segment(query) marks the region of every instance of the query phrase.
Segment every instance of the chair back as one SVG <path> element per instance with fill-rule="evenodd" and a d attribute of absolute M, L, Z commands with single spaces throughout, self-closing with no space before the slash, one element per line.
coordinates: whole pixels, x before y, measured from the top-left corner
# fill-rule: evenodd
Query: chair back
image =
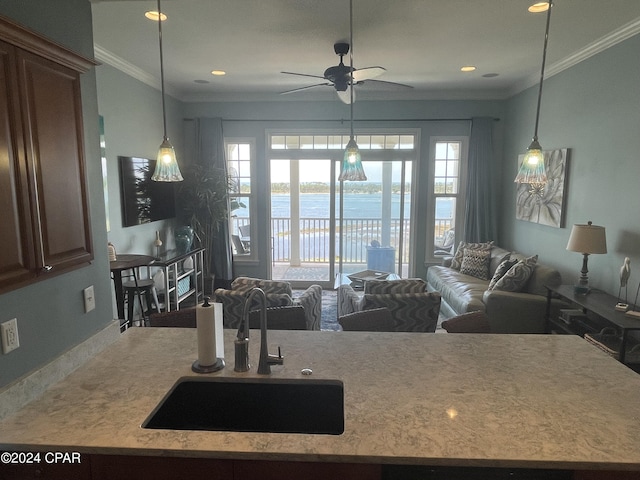
<path fill-rule="evenodd" d="M 196 310 L 194 307 L 166 312 L 158 313 L 151 313 L 149 320 L 149 326 L 154 327 L 171 327 L 192 328 L 196 328 Z"/>
<path fill-rule="evenodd" d="M 365 310 L 344 315 L 339 317 L 338 321 L 344 331 L 366 331 L 389 332 L 395 331 L 393 318 L 388 308 L 378 308 L 377 309 Z"/>
<path fill-rule="evenodd" d="M 266 309 L 267 323 L 268 330 L 305 330 L 307 327 L 304 307 L 300 305 L 272 307 Z M 253 329 L 260 329 L 260 310 L 254 310 L 249 313 L 249 327 Z"/>

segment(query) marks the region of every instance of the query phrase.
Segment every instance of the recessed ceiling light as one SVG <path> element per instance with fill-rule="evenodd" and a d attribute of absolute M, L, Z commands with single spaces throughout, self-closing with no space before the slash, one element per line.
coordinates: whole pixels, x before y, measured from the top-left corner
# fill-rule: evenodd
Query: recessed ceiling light
<path fill-rule="evenodd" d="M 528 7 L 528 11 L 531 13 L 539 13 L 547 11 L 549 7 L 549 2 L 537 2 Z"/>
<path fill-rule="evenodd" d="M 159 15 L 157 11 L 148 11 L 146 12 L 145 13 L 145 17 L 150 20 L 154 21 L 158 21 L 158 19 Z M 161 21 L 165 21 L 167 20 L 167 16 L 163 13 L 161 15 Z"/>
<path fill-rule="evenodd" d="M 217 76 L 222 76 L 226 75 L 226 71 L 220 70 L 212 70 L 211 73 L 212 75 Z"/>
<path fill-rule="evenodd" d="M 463 72 L 471 72 L 476 70 L 476 67 L 474 66 L 468 65 L 470 66 L 464 66 L 459 69 Z"/>

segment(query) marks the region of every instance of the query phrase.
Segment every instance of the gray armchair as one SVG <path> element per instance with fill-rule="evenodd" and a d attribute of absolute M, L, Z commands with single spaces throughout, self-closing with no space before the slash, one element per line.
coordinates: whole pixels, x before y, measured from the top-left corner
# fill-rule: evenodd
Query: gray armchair
<path fill-rule="evenodd" d="M 414 279 L 386 280 L 366 281 L 364 288 L 364 294 L 360 295 L 354 291 L 350 285 L 340 285 L 338 311 L 339 317 L 355 312 L 374 309 L 386 308 L 390 311 L 394 325 L 394 331 L 435 332 L 439 313 L 441 298 L 439 292 L 426 292 L 426 281 L 416 278 Z"/>
<path fill-rule="evenodd" d="M 261 288 L 265 293 L 267 301 L 267 307 L 278 307 L 294 305 L 300 305 L 304 308 L 307 330 L 319 330 L 321 318 L 321 302 L 322 288 L 317 285 L 311 285 L 299 298 L 293 299 L 291 285 L 287 282 L 246 277 L 238 277 L 231 283 L 231 289 L 215 289 L 213 297 L 214 301 L 223 304 L 224 326 L 228 328 L 238 328 L 242 315 L 248 292 L 255 287 Z"/>

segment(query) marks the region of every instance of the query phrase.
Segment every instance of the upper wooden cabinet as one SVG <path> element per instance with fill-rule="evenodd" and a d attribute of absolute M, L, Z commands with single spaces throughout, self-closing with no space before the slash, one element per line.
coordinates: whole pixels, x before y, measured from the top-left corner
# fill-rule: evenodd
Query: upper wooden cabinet
<path fill-rule="evenodd" d="M 94 63 L 0 17 L 0 206 L 2 226 L 0 230 L 0 292 L 15 289 L 37 280 L 89 263 L 93 258 L 91 231 L 86 183 L 80 86 L 80 74 L 87 71 Z"/>

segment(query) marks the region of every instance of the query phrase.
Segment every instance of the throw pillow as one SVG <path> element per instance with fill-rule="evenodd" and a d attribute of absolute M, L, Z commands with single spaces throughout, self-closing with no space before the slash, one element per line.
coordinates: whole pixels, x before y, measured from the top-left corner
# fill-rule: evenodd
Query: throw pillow
<path fill-rule="evenodd" d="M 496 283 L 519 261 L 515 259 L 511 261 L 510 254 L 507 254 L 506 256 L 498 266 L 492 278 L 488 287 L 488 290 L 494 290 Z"/>
<path fill-rule="evenodd" d="M 486 281 L 489 277 L 489 268 L 490 250 L 485 250 L 465 248 L 460 270 L 461 273 L 475 277 Z"/>
<path fill-rule="evenodd" d="M 449 333 L 490 333 L 490 327 L 487 316 L 483 311 L 475 311 L 456 316 L 442 322 L 442 327 Z"/>
<path fill-rule="evenodd" d="M 507 271 L 501 279 L 497 281 L 494 290 L 499 290 L 511 292 L 518 292 L 522 290 L 528 281 L 535 268 L 537 262 L 538 256 L 536 255 L 521 260 Z"/>
<path fill-rule="evenodd" d="M 490 251 L 493 246 L 493 241 L 481 243 L 469 243 L 461 241 L 451 262 L 451 268 L 459 271 L 461 267 L 462 262 L 464 255 L 464 248 L 483 250 L 488 250 Z"/>

